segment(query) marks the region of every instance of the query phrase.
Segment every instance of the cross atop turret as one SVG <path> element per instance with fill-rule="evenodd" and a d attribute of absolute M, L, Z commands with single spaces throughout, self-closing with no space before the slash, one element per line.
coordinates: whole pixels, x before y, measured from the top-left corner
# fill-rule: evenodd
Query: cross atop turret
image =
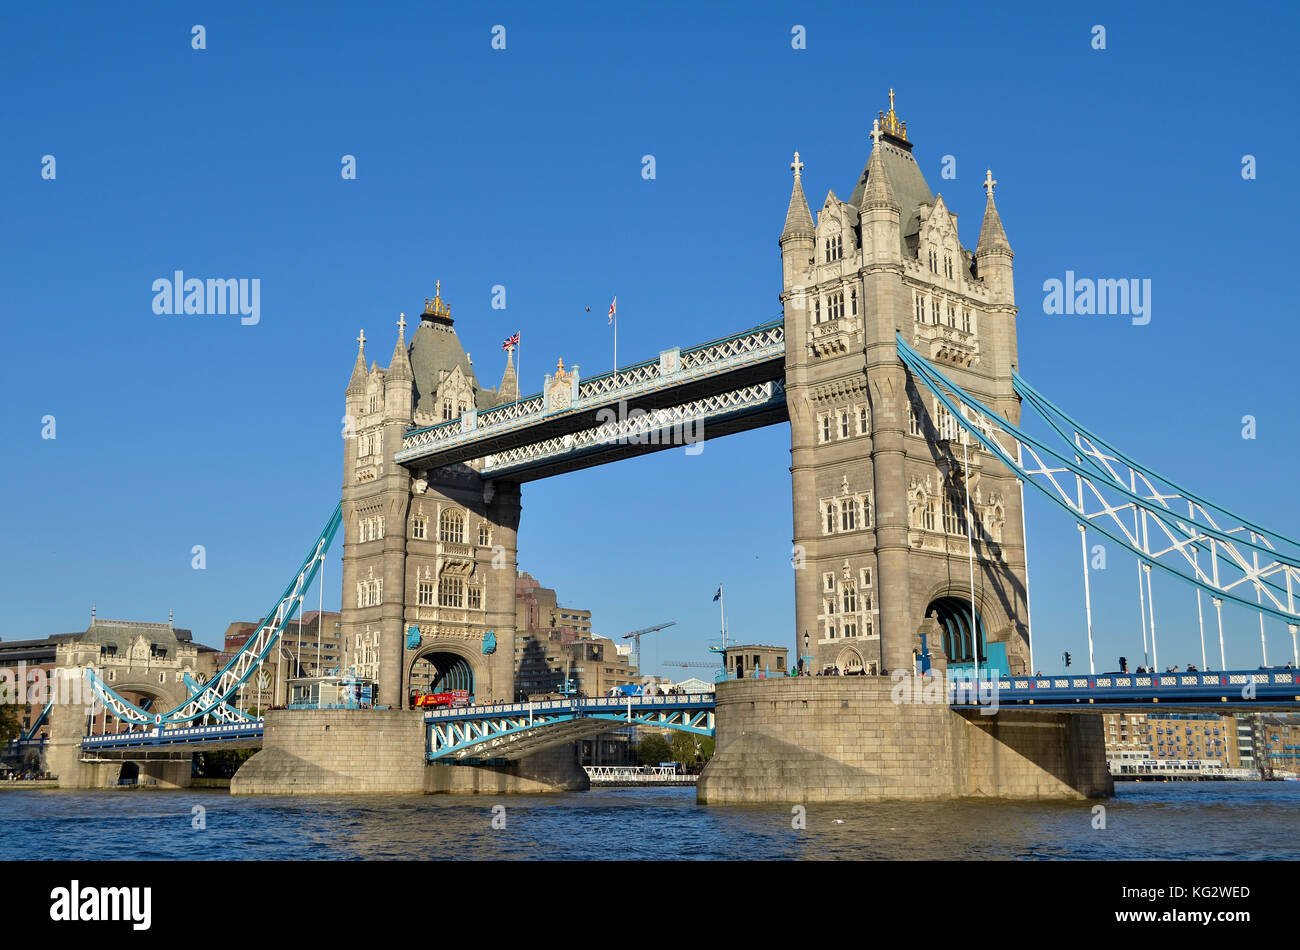
<path fill-rule="evenodd" d="M 870 136 L 873 142 L 873 147 L 879 144 L 879 140 L 883 134 L 880 127 L 879 118 L 873 121 L 872 129 Z"/>
<path fill-rule="evenodd" d="M 801 162 L 799 152 L 795 150 L 794 155 L 794 159 L 790 166 L 794 172 L 794 176 L 796 181 L 800 180 L 802 170 L 805 164 Z"/>
<path fill-rule="evenodd" d="M 364 329 L 362 329 L 358 337 L 356 338 L 360 346 L 364 347 L 365 339 Z"/>
<path fill-rule="evenodd" d="M 993 197 L 994 187 L 998 181 L 992 178 L 991 169 L 986 170 L 986 179 L 982 184 L 987 196 L 991 198 Z"/>

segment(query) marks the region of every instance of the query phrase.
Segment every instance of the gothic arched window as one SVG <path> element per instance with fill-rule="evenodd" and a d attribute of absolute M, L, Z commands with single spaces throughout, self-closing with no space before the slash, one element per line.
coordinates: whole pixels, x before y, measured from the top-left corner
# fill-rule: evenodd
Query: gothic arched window
<path fill-rule="evenodd" d="M 464 544 L 464 521 L 459 512 L 451 509 L 446 509 L 440 514 L 439 537 L 440 542 Z"/>

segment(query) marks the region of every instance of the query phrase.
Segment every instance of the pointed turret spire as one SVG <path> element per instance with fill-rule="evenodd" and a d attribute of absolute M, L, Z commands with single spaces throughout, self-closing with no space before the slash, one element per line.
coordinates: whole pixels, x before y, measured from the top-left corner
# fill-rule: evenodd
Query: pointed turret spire
<path fill-rule="evenodd" d="M 404 337 L 404 332 L 406 324 L 404 313 L 400 313 L 398 322 L 399 334 L 388 371 L 389 377 L 394 378 L 413 379 L 414 376 L 407 352 L 407 348 Z"/>
<path fill-rule="evenodd" d="M 986 170 L 986 178 L 983 184 L 987 195 L 986 208 L 975 253 L 977 257 L 985 252 L 993 250 L 1011 251 L 994 199 L 994 187 L 998 182 L 992 178 L 991 170 Z"/>
<path fill-rule="evenodd" d="M 801 183 L 801 173 L 804 166 L 797 151 L 790 166 L 794 173 L 794 182 L 782 238 L 801 233 L 812 234 L 814 230 L 813 221 Z"/>
<path fill-rule="evenodd" d="M 883 134 L 878 120 L 874 120 L 872 133 L 873 147 L 865 173 L 866 185 L 861 201 L 860 210 L 865 211 L 883 209 L 899 212 L 901 208 L 896 198 L 883 161 L 883 151 L 880 146 L 880 139 Z"/>
<path fill-rule="evenodd" d="M 513 362 L 513 347 L 508 347 L 507 352 L 507 366 L 504 371 L 498 391 L 500 398 L 507 401 L 517 400 L 520 396 L 516 371 Z"/>
<path fill-rule="evenodd" d="M 359 350 L 346 394 L 363 393 L 365 388 L 366 366 L 366 360 L 364 348 L 365 336 L 363 328 L 358 336 Z"/>

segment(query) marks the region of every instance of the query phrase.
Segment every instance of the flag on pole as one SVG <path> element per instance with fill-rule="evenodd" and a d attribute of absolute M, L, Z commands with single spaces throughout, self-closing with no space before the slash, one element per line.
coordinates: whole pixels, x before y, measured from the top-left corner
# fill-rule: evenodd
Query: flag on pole
<path fill-rule="evenodd" d="M 616 316 L 616 310 L 617 298 L 615 295 L 608 312 L 608 323 L 612 324 Z"/>
<path fill-rule="evenodd" d="M 507 338 L 503 344 L 503 350 L 509 351 L 514 347 L 519 345 L 520 339 L 520 335 L 517 331 L 513 336 Z"/>
<path fill-rule="evenodd" d="M 722 592 L 722 586 L 720 585 L 713 599 L 714 602 L 719 602 Z"/>

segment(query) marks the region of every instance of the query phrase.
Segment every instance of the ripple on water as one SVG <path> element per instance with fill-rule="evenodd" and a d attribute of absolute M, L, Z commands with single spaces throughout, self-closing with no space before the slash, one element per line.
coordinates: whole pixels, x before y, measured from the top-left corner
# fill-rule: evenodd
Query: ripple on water
<path fill-rule="evenodd" d="M 6 790 L 0 797 L 0 857 L 12 859 L 406 860 L 749 859 L 898 859 L 1063 860 L 1195 859 L 1228 860 L 1300 857 L 1292 830 L 1300 826 L 1300 783 L 1120 783 L 1114 798 L 1101 803 L 1016 803 L 989 801 L 807 805 L 805 829 L 791 829 L 791 805 L 700 807 L 691 788 L 603 789 L 550 796 L 430 796 L 344 798 L 232 797 L 220 791 L 163 792 Z M 206 829 L 192 828 L 192 808 L 205 808 Z M 1094 805 L 1105 805 L 1106 828 L 1094 829 Z M 505 806 L 505 828 L 491 827 L 495 805 Z"/>

